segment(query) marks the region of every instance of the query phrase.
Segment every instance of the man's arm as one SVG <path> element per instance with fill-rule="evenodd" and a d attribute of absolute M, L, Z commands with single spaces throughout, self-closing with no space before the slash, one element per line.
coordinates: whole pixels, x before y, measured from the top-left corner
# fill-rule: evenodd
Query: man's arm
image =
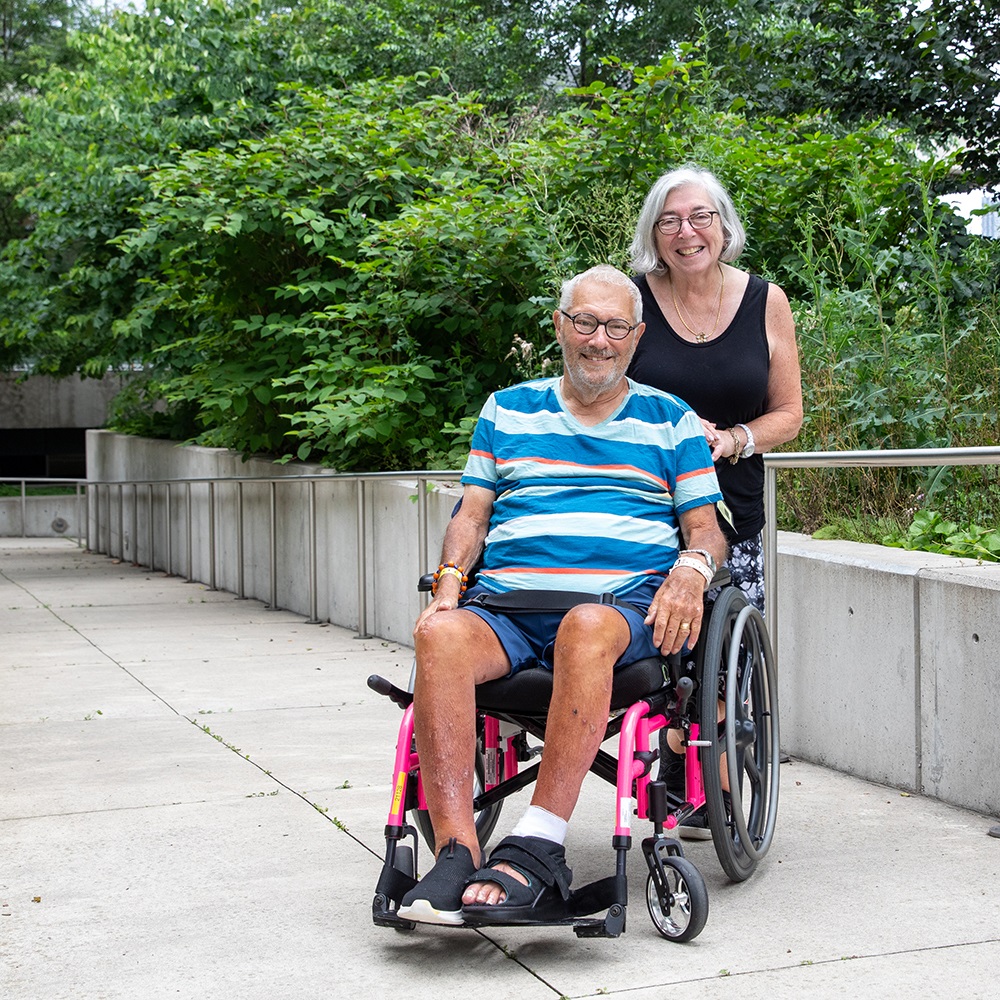
<path fill-rule="evenodd" d="M 481 555 L 491 516 L 495 494 L 492 490 L 472 485 L 465 485 L 461 506 L 449 523 L 442 546 L 441 563 L 451 562 L 467 572 L 475 565 Z M 461 582 L 457 576 L 449 573 L 439 579 L 434 597 L 418 618 L 417 627 L 426 618 L 437 612 L 456 608 L 461 592 Z"/>
<path fill-rule="evenodd" d="M 657 592 L 649 608 L 646 623 L 652 625 L 654 642 L 664 655 L 678 652 L 687 640 L 692 648 L 699 637 L 704 608 L 705 577 L 696 570 L 686 567 L 676 567 L 668 576 Z M 725 539 L 718 525 L 714 504 L 708 504 L 688 509 L 679 515 L 680 527 L 686 548 L 708 550 L 719 565 L 724 562 L 727 551 Z M 681 628 L 682 624 L 690 625 L 690 629 Z M 691 558 L 702 558 L 694 554 Z"/>

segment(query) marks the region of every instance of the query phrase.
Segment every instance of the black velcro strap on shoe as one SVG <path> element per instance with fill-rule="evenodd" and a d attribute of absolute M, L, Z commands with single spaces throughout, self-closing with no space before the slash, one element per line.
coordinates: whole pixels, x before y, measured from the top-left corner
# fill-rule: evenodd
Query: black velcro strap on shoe
<path fill-rule="evenodd" d="M 570 899 L 570 883 L 572 879 L 572 872 L 565 863 L 565 854 L 562 846 L 541 838 L 533 837 L 509 836 L 501 841 L 491 855 L 485 871 L 489 871 L 496 863 L 506 862 L 527 876 L 537 878 L 545 885 L 556 886 L 564 900 Z"/>
<path fill-rule="evenodd" d="M 609 593 L 598 595 L 569 591 L 539 590 L 522 590 L 495 594 L 481 593 L 465 602 L 463 606 L 473 605 L 488 610 L 511 614 L 547 612 L 565 612 L 578 605 L 592 603 L 605 604 L 631 610 L 644 616 L 646 611 Z"/>

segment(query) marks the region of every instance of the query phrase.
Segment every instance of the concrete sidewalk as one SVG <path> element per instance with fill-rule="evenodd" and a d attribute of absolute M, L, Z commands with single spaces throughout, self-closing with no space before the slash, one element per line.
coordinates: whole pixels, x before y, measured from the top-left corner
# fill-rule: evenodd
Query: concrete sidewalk
<path fill-rule="evenodd" d="M 1000 994 L 1000 841 L 986 835 L 994 820 L 796 761 L 784 765 L 777 833 L 772 851 L 748 883 L 729 885 L 708 842 L 686 848 L 707 880 L 712 910 L 702 935 L 687 946 L 659 938 L 644 909 L 645 867 L 638 848 L 631 855 L 628 933 L 616 940 L 581 940 L 563 929 L 450 930 L 424 927 L 406 935 L 372 926 L 369 907 L 379 873 L 398 710 L 364 686 L 373 671 L 405 685 L 412 651 L 334 627 L 305 624 L 301 617 L 83 552 L 63 539 L 0 539 L 0 999 L 13 1000 L 145 1000 L 168 997 L 267 1000 L 326 998 L 538 998 L 621 996 L 622 1000 L 883 997 L 997 998 Z M 612 790 L 591 776 L 572 827 L 567 851 L 577 884 L 611 873 Z M 506 806 L 495 839 L 514 822 L 528 796 Z"/>

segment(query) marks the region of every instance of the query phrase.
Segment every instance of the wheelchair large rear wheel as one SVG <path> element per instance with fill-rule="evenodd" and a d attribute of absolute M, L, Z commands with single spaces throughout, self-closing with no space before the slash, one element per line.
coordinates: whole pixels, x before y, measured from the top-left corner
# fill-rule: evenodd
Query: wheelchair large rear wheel
<path fill-rule="evenodd" d="M 475 820 L 480 846 L 484 851 L 499 818 L 503 803 L 502 799 L 475 814 Z M 427 810 L 413 809 L 412 815 L 423 839 L 433 853 L 435 846 L 435 837 L 433 827 Z M 481 748 L 477 746 L 475 761 L 475 772 L 473 794 L 477 796 L 485 789 L 485 761 Z"/>
<path fill-rule="evenodd" d="M 701 647 L 699 700 L 700 738 L 711 742 L 700 750 L 709 825 L 720 864 L 733 881 L 747 880 L 771 845 L 776 818 L 779 780 L 779 744 L 776 678 L 773 655 L 763 619 L 737 587 L 724 587 L 711 610 L 707 633 Z M 724 722 L 718 723 L 719 705 L 725 704 Z M 723 787 L 723 767 L 729 791 Z"/>

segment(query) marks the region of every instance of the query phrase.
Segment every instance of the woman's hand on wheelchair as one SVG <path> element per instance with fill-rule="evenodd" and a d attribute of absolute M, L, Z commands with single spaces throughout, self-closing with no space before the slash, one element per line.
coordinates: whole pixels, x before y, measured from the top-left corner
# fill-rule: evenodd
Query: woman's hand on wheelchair
<path fill-rule="evenodd" d="M 659 589 L 650 605 L 645 622 L 653 627 L 653 641 L 663 655 L 677 653 L 687 644 L 690 649 L 695 645 L 699 636 L 704 610 L 704 578 L 694 570 L 681 568 L 669 575 Z"/>

